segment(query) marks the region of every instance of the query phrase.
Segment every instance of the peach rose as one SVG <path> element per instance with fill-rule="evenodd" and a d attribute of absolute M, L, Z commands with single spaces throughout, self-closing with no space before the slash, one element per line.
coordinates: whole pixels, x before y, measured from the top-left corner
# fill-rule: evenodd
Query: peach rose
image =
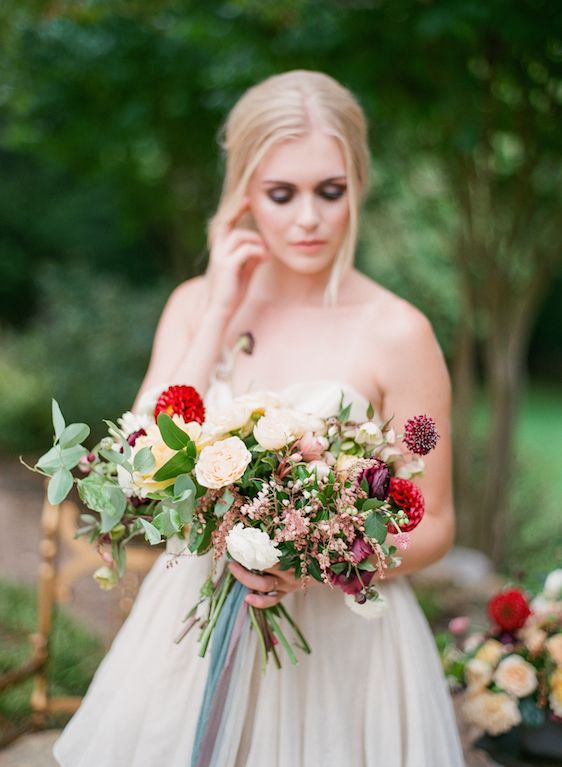
<path fill-rule="evenodd" d="M 562 666 L 562 632 L 552 636 L 546 640 L 545 645 L 549 653 L 557 665 Z"/>
<path fill-rule="evenodd" d="M 528 630 L 520 631 L 518 635 L 523 641 L 529 651 L 534 654 L 541 652 L 544 646 L 547 634 L 544 630 L 532 627 Z"/>
<path fill-rule="evenodd" d="M 477 658 L 473 658 L 466 663 L 464 672 L 466 684 L 469 689 L 485 688 L 489 684 L 492 679 L 493 671 L 491 666 L 487 663 Z"/>
<path fill-rule="evenodd" d="M 521 716 L 517 701 L 506 693 L 496 693 L 484 690 L 472 695 L 468 695 L 462 707 L 463 713 L 468 721 L 491 735 L 498 735 L 508 731 L 521 722 Z"/>
<path fill-rule="evenodd" d="M 562 666 L 558 666 L 550 677 L 550 681 L 551 691 L 549 697 L 550 706 L 555 715 L 562 718 Z"/>
<path fill-rule="evenodd" d="M 476 658 L 489 664 L 490 666 L 495 667 L 506 652 L 504 646 L 498 640 L 492 639 L 488 639 L 478 650 L 475 655 Z"/>
<path fill-rule="evenodd" d="M 291 409 L 271 409 L 261 418 L 257 421 L 253 431 L 256 441 L 264 448 L 270 450 L 278 450 L 295 441 L 303 435 L 304 431 L 301 431 L 299 423 Z"/>
<path fill-rule="evenodd" d="M 511 655 L 501 660 L 494 675 L 494 680 L 497 685 L 511 695 L 520 698 L 528 696 L 536 689 L 538 682 L 536 672 L 533 666 L 518 655 Z"/>
<path fill-rule="evenodd" d="M 252 456 L 243 441 L 238 437 L 234 436 L 216 442 L 203 448 L 195 466 L 195 476 L 200 485 L 208 488 L 217 489 L 227 486 L 241 477 L 251 460 Z"/>

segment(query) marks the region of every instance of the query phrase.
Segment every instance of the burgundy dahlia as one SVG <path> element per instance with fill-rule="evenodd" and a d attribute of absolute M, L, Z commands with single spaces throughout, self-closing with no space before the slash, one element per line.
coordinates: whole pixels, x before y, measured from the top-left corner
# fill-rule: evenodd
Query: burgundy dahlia
<path fill-rule="evenodd" d="M 402 532 L 408 532 L 414 529 L 421 521 L 423 517 L 425 509 L 424 497 L 421 491 L 414 483 L 409 480 L 392 476 L 390 483 L 389 497 L 399 508 L 404 510 L 409 521 L 399 526 Z M 387 528 L 390 533 L 397 533 L 396 529 L 393 523 L 387 522 Z"/>
<path fill-rule="evenodd" d="M 342 573 L 341 574 L 337 574 L 330 572 L 329 575 L 332 584 L 339 587 L 344 593 L 354 595 L 358 593 L 368 586 L 374 575 L 374 571 L 361 571 L 359 577 L 357 574 L 353 573 L 348 576 Z"/>
<path fill-rule="evenodd" d="M 368 541 L 364 538 L 356 537 L 351 547 L 352 560 L 354 564 L 358 564 L 370 556 L 374 552 Z"/>
<path fill-rule="evenodd" d="M 190 386 L 182 385 L 174 385 L 167 388 L 160 396 L 156 404 L 153 418 L 157 419 L 160 412 L 164 412 L 171 416 L 176 415 L 180 415 L 186 423 L 188 422 L 195 421 L 201 424 L 204 422 L 205 414 L 205 409 L 203 401 L 196 389 Z"/>
<path fill-rule="evenodd" d="M 359 474 L 358 479 L 359 484 L 365 478 L 369 486 L 368 494 L 370 498 L 381 500 L 385 500 L 388 494 L 391 476 L 390 471 L 386 463 L 378 459 L 374 459 L 373 464 L 365 469 Z"/>
<path fill-rule="evenodd" d="M 406 422 L 404 429 L 404 434 L 403 441 L 410 451 L 418 455 L 424 455 L 434 449 L 439 438 L 434 420 L 430 417 L 426 415 L 417 415 Z"/>

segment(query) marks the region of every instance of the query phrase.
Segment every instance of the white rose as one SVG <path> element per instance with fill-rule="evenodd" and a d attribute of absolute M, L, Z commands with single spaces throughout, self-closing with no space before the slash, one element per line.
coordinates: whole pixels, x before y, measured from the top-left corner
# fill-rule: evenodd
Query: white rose
<path fill-rule="evenodd" d="M 286 446 L 297 439 L 305 433 L 299 433 L 298 425 L 293 415 L 292 411 L 285 409 L 272 409 L 259 419 L 254 427 L 253 433 L 256 440 L 263 448 L 270 450 L 278 450 Z"/>
<path fill-rule="evenodd" d="M 270 391 L 259 391 L 255 392 L 250 392 L 246 394 L 237 396 L 233 402 L 249 407 L 252 413 L 257 413 L 264 414 L 270 408 L 280 408 L 285 406 L 286 404 L 278 394 Z"/>
<path fill-rule="evenodd" d="M 117 423 L 126 438 L 127 437 L 142 429 L 147 430 L 150 425 L 155 421 L 147 414 L 137 414 L 127 411 L 121 417 L 117 419 Z"/>
<path fill-rule="evenodd" d="M 383 434 L 379 426 L 375 423 L 371 421 L 368 421 L 360 425 L 359 429 L 355 437 L 355 441 L 359 444 L 363 444 L 373 446 L 380 445 L 384 440 Z"/>
<path fill-rule="evenodd" d="M 504 645 L 496 639 L 489 639 L 477 650 L 475 657 L 485 662 L 494 667 L 498 664 L 501 658 L 505 655 L 506 651 Z"/>
<path fill-rule="evenodd" d="M 195 476 L 200 485 L 208 488 L 217 489 L 227 486 L 241 477 L 251 460 L 252 456 L 244 443 L 239 437 L 233 436 L 204 447 L 201 452 L 195 466 Z"/>
<path fill-rule="evenodd" d="M 381 594 L 377 599 L 372 600 L 368 599 L 363 604 L 357 603 L 353 595 L 346 594 L 344 598 L 346 604 L 352 612 L 353 612 L 368 620 L 382 617 L 388 606 L 387 601 Z"/>
<path fill-rule="evenodd" d="M 493 735 L 498 735 L 508 731 L 521 722 L 521 716 L 517 701 L 506 693 L 496 693 L 484 690 L 474 694 L 468 695 L 462 707 L 463 714 L 469 722 Z"/>
<path fill-rule="evenodd" d="M 555 600 L 562 598 L 562 569 L 556 569 L 549 573 L 549 574 L 545 580 L 543 591 L 544 596 L 548 599 Z"/>
<path fill-rule="evenodd" d="M 243 430 L 247 426 L 252 414 L 252 410 L 250 406 L 239 402 L 234 401 L 225 406 L 212 408 L 208 408 L 205 420 L 205 433 L 210 436 L 227 434 L 233 431 Z"/>
<path fill-rule="evenodd" d="M 518 698 L 525 697 L 530 694 L 536 689 L 538 682 L 535 670 L 533 666 L 518 655 L 510 655 L 502 660 L 499 664 L 493 677 L 496 684 L 508 693 Z"/>
<path fill-rule="evenodd" d="M 492 667 L 487 663 L 477 658 L 472 658 L 466 663 L 464 671 L 465 679 L 468 689 L 480 688 L 484 688 L 489 684 L 492 679 L 493 673 Z"/>
<path fill-rule="evenodd" d="M 237 523 L 229 532 L 226 539 L 227 549 L 232 558 L 250 570 L 264 570 L 272 567 L 279 561 L 280 552 L 276 545 L 265 532 L 256 528 L 246 527 L 241 523 Z"/>

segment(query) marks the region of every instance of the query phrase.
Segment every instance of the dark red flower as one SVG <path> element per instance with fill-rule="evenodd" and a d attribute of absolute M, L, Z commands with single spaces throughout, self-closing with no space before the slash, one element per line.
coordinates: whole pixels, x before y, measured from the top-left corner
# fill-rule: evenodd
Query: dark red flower
<path fill-rule="evenodd" d="M 392 477 L 390 481 L 389 498 L 393 501 L 395 505 L 404 510 L 408 518 L 408 523 L 400 525 L 401 532 L 408 532 L 414 529 L 421 521 L 423 517 L 425 509 L 424 497 L 421 491 L 414 483 L 409 480 L 396 477 Z M 397 533 L 396 529 L 393 523 L 387 522 L 387 528 L 390 533 Z"/>
<path fill-rule="evenodd" d="M 411 452 L 420 455 L 425 455 L 436 446 L 439 437 L 434 420 L 430 417 L 426 415 L 417 415 L 406 422 L 404 429 L 404 434 L 403 441 Z"/>
<path fill-rule="evenodd" d="M 329 577 L 333 585 L 338 586 L 344 593 L 354 595 L 363 590 L 370 582 L 375 574 L 374 571 L 360 571 L 360 577 L 353 571 L 348 577 L 344 573 L 336 574 L 329 571 Z"/>
<path fill-rule="evenodd" d="M 487 611 L 491 620 L 504 631 L 511 632 L 515 631 L 523 626 L 531 612 L 530 608 L 525 595 L 520 589 L 513 588 L 499 593 L 493 596 L 490 600 L 487 606 Z"/>
<path fill-rule="evenodd" d="M 361 537 L 356 537 L 351 548 L 352 559 L 354 564 L 358 564 L 367 558 L 373 553 L 373 549 L 367 540 Z"/>
<path fill-rule="evenodd" d="M 185 422 L 195 421 L 201 424 L 204 422 L 205 414 L 205 409 L 203 401 L 196 389 L 190 386 L 182 385 L 173 385 L 164 391 L 160 396 L 156 404 L 154 415 L 156 420 L 160 412 L 164 412 L 171 416 L 176 414 L 181 416 Z"/>
<path fill-rule="evenodd" d="M 374 459 L 372 465 L 363 470 L 356 479 L 359 483 L 365 478 L 369 486 L 368 494 L 370 498 L 381 500 L 387 499 L 390 482 L 390 472 L 386 463 L 378 459 Z"/>
<path fill-rule="evenodd" d="M 136 440 L 141 436 L 146 436 L 146 431 L 142 428 L 138 430 L 133 432 L 127 437 L 127 441 L 130 446 L 132 447 L 136 444 Z"/>

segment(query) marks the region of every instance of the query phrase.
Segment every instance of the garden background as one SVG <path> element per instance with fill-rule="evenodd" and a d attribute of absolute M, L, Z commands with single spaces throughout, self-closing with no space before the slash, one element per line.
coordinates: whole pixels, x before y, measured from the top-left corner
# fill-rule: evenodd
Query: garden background
<path fill-rule="evenodd" d="M 296 68 L 319 69 L 335 76 L 355 93 L 369 117 L 374 183 L 365 209 L 357 265 L 370 276 L 414 303 L 430 318 L 446 355 L 454 386 L 455 485 L 459 544 L 485 551 L 501 574 L 535 590 L 562 558 L 562 130 L 562 7 L 554 0 L 323 0 L 209 0 L 80 0 L 51 2 L 5 0 L 0 10 L 0 446 L 4 487 L 12 475 L 21 479 L 17 457 L 35 458 L 51 441 L 50 398 L 56 396 L 68 420 L 99 424 L 129 408 L 145 371 L 156 321 L 169 293 L 178 282 L 205 270 L 205 226 L 217 203 L 223 169 L 217 134 L 228 109 L 248 86 L 273 73 Z M 3 567 L 3 609 L 13 615 L 13 579 Z"/>

